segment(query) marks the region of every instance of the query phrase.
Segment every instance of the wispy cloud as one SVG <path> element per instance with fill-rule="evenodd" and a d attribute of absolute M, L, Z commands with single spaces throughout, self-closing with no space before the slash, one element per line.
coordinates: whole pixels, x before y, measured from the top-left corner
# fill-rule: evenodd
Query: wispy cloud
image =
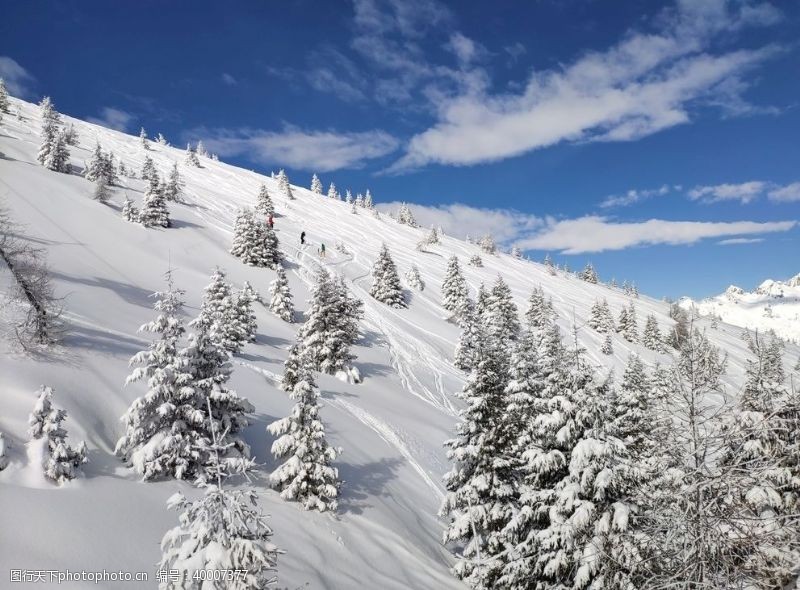
<path fill-rule="evenodd" d="M 202 138 L 208 149 L 222 156 L 234 156 L 243 155 L 249 160 L 264 164 L 276 164 L 298 169 L 325 172 L 340 169 L 361 167 L 367 160 L 382 157 L 396 150 L 399 144 L 396 139 L 384 131 L 376 130 L 361 132 L 314 131 L 286 125 L 282 131 L 270 131 L 246 128 L 232 130 L 226 129 L 196 129 L 186 134 L 191 137 Z"/>
<path fill-rule="evenodd" d="M 779 48 L 772 46 L 714 54 L 707 52 L 713 39 L 749 26 L 773 24 L 781 15 L 768 4 L 742 4 L 717 0 L 700 2 L 679 2 L 677 9 L 660 14 L 661 29 L 657 33 L 632 32 L 622 41 L 607 51 L 589 53 L 563 68 L 533 73 L 522 93 L 489 94 L 485 85 L 476 84 L 455 95 L 445 93 L 432 95 L 436 103 L 438 121 L 431 128 L 412 137 L 406 154 L 391 169 L 399 171 L 432 163 L 466 165 L 503 159 L 562 142 L 589 141 L 630 141 L 691 121 L 690 108 L 701 100 L 740 98 L 746 84 L 740 83 L 745 73 L 778 52 Z M 480 80 L 480 76 L 473 72 L 471 78 Z"/>
<path fill-rule="evenodd" d="M 727 239 L 717 242 L 718 245 L 741 245 L 757 243 L 763 242 L 765 238 L 730 238 L 732 239 Z"/>
<path fill-rule="evenodd" d="M 223 83 L 230 86 L 234 86 L 238 84 L 238 82 L 236 78 L 232 75 L 226 72 L 222 72 L 221 79 Z"/>
<path fill-rule="evenodd" d="M 714 203 L 726 201 L 737 201 L 742 204 L 748 204 L 765 196 L 773 202 L 782 203 L 800 201 L 800 182 L 796 182 L 783 186 L 777 183 L 765 181 L 750 181 L 741 183 L 726 183 L 715 185 L 697 186 L 690 190 L 687 194 L 690 199 L 706 203 Z"/>
<path fill-rule="evenodd" d="M 119 108 L 109 107 L 103 107 L 100 112 L 100 115 L 96 117 L 88 117 L 86 121 L 93 123 L 109 128 L 121 131 L 127 131 L 131 122 L 137 118 L 132 114 Z"/>
<path fill-rule="evenodd" d="M 11 95 L 21 98 L 31 98 L 31 87 L 36 80 L 28 71 L 12 58 L 5 56 L 0 56 L 0 78 L 4 79 L 7 89 Z"/>
<path fill-rule="evenodd" d="M 631 189 L 622 195 L 613 195 L 609 196 L 600 203 L 600 208 L 622 207 L 631 205 L 651 198 L 657 196 L 664 196 L 670 193 L 670 186 L 665 184 L 656 189 Z"/>
<path fill-rule="evenodd" d="M 580 218 L 565 220 L 548 219 L 545 228 L 529 238 L 518 241 L 517 245 L 522 248 L 555 251 L 565 254 L 577 254 L 620 250 L 633 247 L 656 245 L 680 245 L 693 244 L 705 239 L 732 236 L 744 236 L 787 231 L 795 227 L 797 221 L 761 222 L 747 221 L 725 222 L 673 221 L 654 219 L 641 222 L 617 222 L 601 216 L 585 216 Z"/>
<path fill-rule="evenodd" d="M 774 187 L 768 194 L 769 199 L 776 202 L 795 202 L 800 201 L 800 182 L 795 182 L 782 187 Z"/>
<path fill-rule="evenodd" d="M 415 218 L 421 226 L 428 227 L 433 225 L 441 226 L 446 234 L 462 239 L 468 235 L 475 237 L 490 233 L 500 242 L 509 243 L 529 235 L 535 230 L 543 226 L 544 222 L 542 218 L 510 209 L 498 209 L 478 208 L 462 204 L 457 203 L 445 205 L 432 206 L 408 204 Z M 400 207 L 400 202 L 378 203 L 376 207 L 385 212 L 394 212 Z"/>

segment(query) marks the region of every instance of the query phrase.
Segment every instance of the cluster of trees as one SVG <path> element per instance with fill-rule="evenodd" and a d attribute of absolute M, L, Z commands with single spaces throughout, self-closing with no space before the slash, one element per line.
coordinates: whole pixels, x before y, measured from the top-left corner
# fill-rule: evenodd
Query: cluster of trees
<path fill-rule="evenodd" d="M 74 131 L 63 127 L 61 117 L 55 108 L 50 97 L 45 96 L 39 104 L 41 120 L 41 143 L 36 159 L 45 167 L 50 170 L 67 174 L 70 170 L 68 146 L 75 142 Z"/>
<path fill-rule="evenodd" d="M 720 405 L 725 360 L 699 330 L 687 325 L 672 365 L 649 371 L 638 357 L 632 356 L 619 383 L 612 375 L 598 377 L 578 345 L 566 346 L 543 294 L 535 290 L 524 323 L 515 339 L 503 330 L 502 306 L 487 306 L 494 294 L 482 289 L 475 304 L 464 304 L 462 339 L 470 341 L 469 356 L 463 364 L 471 371 L 461 395 L 466 405 L 454 438 L 446 443 L 453 468 L 444 479 L 448 490 L 441 512 L 450 518 L 443 540 L 460 548 L 454 573 L 475 589 L 574 588 L 781 588 L 793 578 L 800 547 L 800 521 L 797 516 L 800 480 L 795 434 L 800 426 L 800 394 L 787 388 L 778 340 L 766 343 L 756 335 L 747 343 L 754 357 L 747 365 L 747 383 L 735 406 Z M 610 313 L 597 313 L 597 326 L 608 331 Z M 483 306 L 483 321 L 470 322 L 468 318 Z"/>
<path fill-rule="evenodd" d="M 355 214 L 357 207 L 371 209 L 373 209 L 373 198 L 368 188 L 365 194 L 358 193 L 354 199 L 351 190 L 347 189 L 345 195 L 345 203 L 354 205 L 352 210 Z M 318 176 L 315 172 L 311 177 L 310 189 L 314 194 L 323 195 L 323 184 Z M 329 186 L 326 197 L 338 200 L 342 199 L 341 194 L 337 189 L 333 181 Z"/>
<path fill-rule="evenodd" d="M 84 177 L 91 182 L 95 182 L 95 188 L 93 196 L 97 201 L 106 202 L 110 195 L 110 188 L 118 183 L 117 169 L 115 163 L 114 155 L 110 152 L 103 152 L 101 145 L 97 142 L 94 150 L 84 169 Z"/>
<path fill-rule="evenodd" d="M 411 227 L 419 227 L 408 205 L 404 201 L 400 207 L 396 215 L 396 219 L 398 223 L 410 226 Z"/>
<path fill-rule="evenodd" d="M 143 199 L 141 210 L 137 208 L 127 195 L 123 203 L 122 212 L 123 218 L 131 222 L 140 223 L 146 227 L 171 227 L 171 222 L 167 203 L 180 201 L 183 189 L 183 182 L 176 162 L 173 166 L 167 179 L 162 181 L 151 158 L 146 155 L 140 177 L 148 183 Z"/>
<path fill-rule="evenodd" d="M 590 316 L 587 325 L 598 332 L 606 335 L 602 351 L 607 354 L 612 354 L 613 348 L 610 334 L 617 332 L 628 342 L 641 342 L 644 347 L 654 352 L 665 353 L 668 346 L 679 350 L 682 342 L 689 334 L 689 318 L 687 313 L 678 306 L 672 306 L 671 315 L 675 323 L 666 334 L 662 333 L 657 320 L 654 314 L 648 314 L 640 337 L 636 309 L 633 302 L 621 309 L 618 319 L 615 324 L 607 299 L 603 298 L 595 300 L 590 312 Z"/>
<path fill-rule="evenodd" d="M 239 211 L 235 221 L 233 242 L 230 253 L 240 259 L 245 263 L 252 266 L 274 268 L 279 265 L 281 258 L 278 239 L 275 232 L 266 221 L 255 214 L 254 210 L 246 208 Z M 259 201 L 260 206 L 265 207 L 264 203 Z"/>

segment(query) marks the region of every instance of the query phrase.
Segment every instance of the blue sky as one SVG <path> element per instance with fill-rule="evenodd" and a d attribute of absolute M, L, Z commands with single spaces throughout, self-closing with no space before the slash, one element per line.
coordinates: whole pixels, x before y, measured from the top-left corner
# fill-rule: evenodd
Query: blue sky
<path fill-rule="evenodd" d="M 0 71 L 15 94 L 33 100 L 49 93 L 61 111 L 136 133 L 142 124 L 151 135 L 161 131 L 175 144 L 200 138 L 226 161 L 261 170 L 286 168 L 293 182 L 307 185 L 312 172 L 354 192 L 370 188 L 379 203 L 410 202 L 422 223 L 440 222 L 451 235 L 493 233 L 507 245 L 516 243 L 538 260 L 547 252 L 575 269 L 592 260 L 602 277 L 635 280 L 644 291 L 657 296 L 710 295 L 734 283 L 750 289 L 765 278 L 785 278 L 798 273 L 800 201 L 800 5 L 796 2 L 685 0 L 680 2 L 569 0 L 508 1 L 501 4 L 428 0 L 313 0 L 217 2 L 103 2 L 76 0 L 7 3 L 0 26 Z"/>

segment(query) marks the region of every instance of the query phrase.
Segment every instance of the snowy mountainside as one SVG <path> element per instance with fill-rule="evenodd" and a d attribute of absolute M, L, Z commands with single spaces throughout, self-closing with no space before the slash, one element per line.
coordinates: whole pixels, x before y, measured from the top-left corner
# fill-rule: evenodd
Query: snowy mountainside
<path fill-rule="evenodd" d="M 140 384 L 123 387 L 131 355 L 148 346 L 150 337 L 136 330 L 154 316 L 151 293 L 164 287 L 163 274 L 171 266 L 178 286 L 186 290 L 187 313 L 195 315 L 214 266 L 220 265 L 237 288 L 247 280 L 263 295 L 276 272 L 247 266 L 228 254 L 236 209 L 253 205 L 261 183 L 266 185 L 276 205 L 275 224 L 296 304 L 302 313 L 316 271 L 321 265 L 344 278 L 354 294 L 364 301 L 363 339 L 353 349 L 364 383 L 349 384 L 321 374 L 318 379 L 323 402 L 322 415 L 331 442 L 345 451 L 336 461 L 343 483 L 340 509 L 336 515 L 303 511 L 268 488 L 266 475 L 275 467 L 265 426 L 288 412 L 291 400 L 276 386 L 299 324 L 286 324 L 259 306 L 257 340 L 233 358 L 232 388 L 256 406 L 255 417 L 244 435 L 261 467 L 254 482 L 281 550 L 278 573 L 281 586 L 338 589 L 355 587 L 393 589 L 464 588 L 449 572 L 453 559 L 441 543 L 442 523 L 436 515 L 444 492 L 442 476 L 449 468 L 442 442 L 452 435 L 460 403 L 453 395 L 463 386 L 464 374 L 451 364 L 458 330 L 441 306 L 440 290 L 448 256 L 457 254 L 473 292 L 482 281 L 490 285 L 499 273 L 507 280 L 521 313 L 532 289 L 539 286 L 551 297 L 565 335 L 575 323 L 578 338 L 597 367 L 620 374 L 631 351 L 650 363 L 670 359 L 614 336 L 614 356 L 600 354 L 603 338 L 585 325 L 595 298 L 606 297 L 615 316 L 632 298 L 620 290 L 579 280 L 573 275 L 550 275 L 544 266 L 504 254 L 486 255 L 476 246 L 448 236 L 422 253 L 415 248 L 428 230 L 409 227 L 362 209 L 352 215 L 350 206 L 293 185 L 294 201 L 285 199 L 275 179 L 202 157 L 202 168 L 184 166 L 184 150 L 153 144 L 145 153 L 138 138 L 66 117 L 76 128 L 80 144 L 70 148 L 72 165 L 81 169 L 97 142 L 138 173 L 147 153 L 164 176 L 176 161 L 185 182 L 185 204 L 169 204 L 174 227 L 161 230 L 126 222 L 119 213 L 126 194 L 140 206 L 145 182 L 123 178 L 107 206 L 91 200 L 92 184 L 79 175 L 50 172 L 36 162 L 40 124 L 38 107 L 12 98 L 12 112 L 18 106 L 23 120 L 7 115 L 0 126 L 0 198 L 24 228 L 25 237 L 46 249 L 58 296 L 63 296 L 69 330 L 62 346 L 43 356 L 25 356 L 0 341 L 0 429 L 8 439 L 10 466 L 0 473 L 0 568 L 116 570 L 150 572 L 150 582 L 139 587 L 153 588 L 160 539 L 177 519 L 164 503 L 178 488 L 192 498 L 198 494 L 189 484 L 175 481 L 143 483 L 113 455 L 114 445 L 123 431 L 119 418 L 142 391 Z M 86 440 L 90 454 L 82 477 L 59 488 L 47 483 L 28 454 L 27 418 L 35 400 L 34 392 L 42 383 L 55 387 L 55 403 L 67 410 L 70 440 Z M 383 241 L 387 244 L 402 277 L 413 263 L 419 267 L 426 290 L 410 292 L 409 309 L 392 309 L 369 298 L 370 269 Z M 728 351 L 727 389 L 734 395 L 742 380 L 746 349 L 740 328 L 699 319 L 711 341 Z M 666 303 L 643 296 L 634 300 L 641 327 L 647 314 L 654 313 L 663 332 L 673 324 Z M 786 365 L 798 357 L 798 347 L 787 347 Z M 10 283 L 8 269 L 0 266 L 0 287 Z M 476 253 L 482 255 L 483 267 L 465 264 Z M 316 255 L 321 242 L 328 247 L 324 261 Z M 307 245 L 300 247 L 300 232 L 307 233 Z"/>
<path fill-rule="evenodd" d="M 782 338 L 796 342 L 800 341 L 800 273 L 785 281 L 768 279 L 763 282 L 754 290 L 748 292 L 737 286 L 731 285 L 723 294 L 697 301 L 687 298 L 681 300 L 680 305 L 688 310 L 693 309 L 702 316 L 714 316 L 729 324 L 752 330 L 758 329 L 762 331 L 773 330 Z"/>

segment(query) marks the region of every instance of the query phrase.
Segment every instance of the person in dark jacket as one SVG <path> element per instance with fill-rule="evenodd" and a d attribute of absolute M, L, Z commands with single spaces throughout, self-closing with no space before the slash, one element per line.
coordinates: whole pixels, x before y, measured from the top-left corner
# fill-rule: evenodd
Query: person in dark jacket
<path fill-rule="evenodd" d="M 268 225 L 272 230 L 274 227 L 274 218 L 272 214 L 270 214 L 267 220 Z"/>
<path fill-rule="evenodd" d="M 300 235 L 300 241 L 301 245 L 303 245 L 305 244 L 305 240 L 306 232 L 304 231 L 302 231 Z"/>

